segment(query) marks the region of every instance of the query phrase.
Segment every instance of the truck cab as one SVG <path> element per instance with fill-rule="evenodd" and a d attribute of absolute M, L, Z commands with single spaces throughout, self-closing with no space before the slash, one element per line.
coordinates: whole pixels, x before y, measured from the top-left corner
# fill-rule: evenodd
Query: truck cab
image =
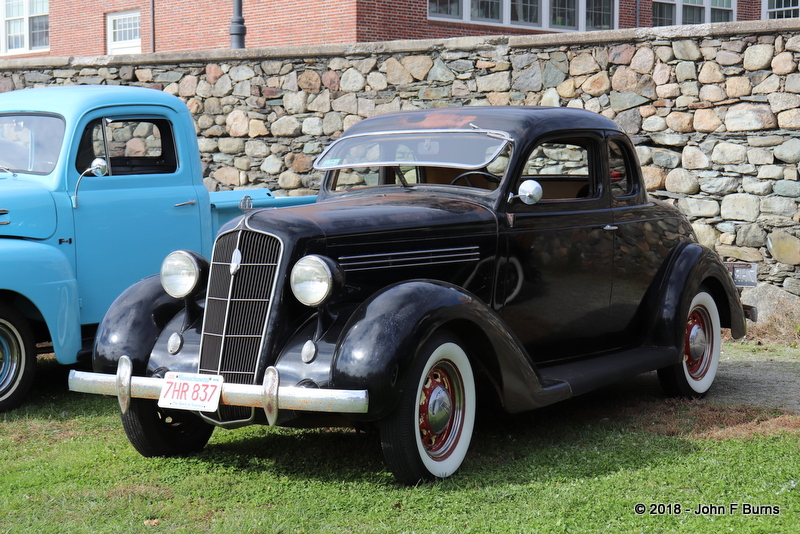
<path fill-rule="evenodd" d="M 113 300 L 130 284 L 158 271 L 163 256 L 178 247 L 209 254 L 217 227 L 241 213 L 238 209 L 217 212 L 214 197 L 219 196 L 220 204 L 231 204 L 231 195 L 244 196 L 242 192 L 208 193 L 202 181 L 202 169 L 193 120 L 186 106 L 177 98 L 153 89 L 111 86 L 73 86 L 15 91 L 0 95 L 0 258 L 0 396 L 0 412 L 19 404 L 32 383 L 36 361 L 35 344 L 50 341 L 57 360 L 63 364 L 75 364 L 82 354 L 89 355 L 94 331 Z M 247 191 L 257 206 L 312 202 L 314 197 L 275 198 L 265 189 Z"/>

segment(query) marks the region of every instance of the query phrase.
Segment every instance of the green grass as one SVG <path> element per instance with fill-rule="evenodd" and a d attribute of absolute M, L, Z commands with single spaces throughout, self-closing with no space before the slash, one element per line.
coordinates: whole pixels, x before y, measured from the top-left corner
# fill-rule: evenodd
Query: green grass
<path fill-rule="evenodd" d="M 413 487 L 398 486 L 383 465 L 378 435 L 344 430 L 299 430 L 252 427 L 230 431 L 216 430 L 207 448 L 198 456 L 153 460 L 139 456 L 128 443 L 120 425 L 116 400 L 66 392 L 66 370 L 43 362 L 38 383 L 25 407 L 0 416 L 0 534 L 25 532 L 58 533 L 196 532 L 271 533 L 407 532 L 412 533 L 575 532 L 730 532 L 797 533 L 800 526 L 800 416 L 775 409 L 709 407 L 707 403 L 665 401 L 652 378 L 612 388 L 537 411 L 513 416 L 482 412 L 468 459 L 457 475 L 445 481 Z M 635 504 L 681 505 L 681 514 L 636 515 Z M 732 502 L 740 506 L 736 513 L 694 515 L 697 505 L 724 506 L 727 513 Z M 742 505 L 779 507 L 778 515 L 743 515 Z M 745 360 L 753 346 L 726 344 L 726 353 Z M 800 359 L 797 348 L 780 357 Z"/>

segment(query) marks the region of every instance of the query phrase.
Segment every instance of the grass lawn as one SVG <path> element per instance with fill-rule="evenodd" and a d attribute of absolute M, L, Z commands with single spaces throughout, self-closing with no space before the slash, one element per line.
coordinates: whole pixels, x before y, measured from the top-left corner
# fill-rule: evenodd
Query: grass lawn
<path fill-rule="evenodd" d="M 25 407 L 0 416 L 0 534 L 25 532 L 48 533 L 206 532 L 257 533 L 394 532 L 427 533 L 559 532 L 800 533 L 800 414 L 775 408 L 713 405 L 704 401 L 666 401 L 651 376 L 530 413 L 515 415 L 482 412 L 465 466 L 450 480 L 413 487 L 398 486 L 383 464 L 378 436 L 346 430 L 294 430 L 251 427 L 230 431 L 217 429 L 203 453 L 189 458 L 143 459 L 129 444 L 120 425 L 116 400 L 66 391 L 66 369 L 41 361 L 39 380 Z M 758 363 L 770 349 L 727 343 L 726 355 Z M 782 358 L 800 362 L 800 348 L 773 349 Z"/>

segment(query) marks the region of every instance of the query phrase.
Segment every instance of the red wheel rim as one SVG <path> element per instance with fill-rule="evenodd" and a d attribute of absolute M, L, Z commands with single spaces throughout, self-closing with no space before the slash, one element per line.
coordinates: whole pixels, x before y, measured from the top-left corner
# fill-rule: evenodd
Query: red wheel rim
<path fill-rule="evenodd" d="M 712 336 L 710 330 L 712 323 L 709 313 L 704 306 L 697 306 L 691 312 L 687 321 L 685 337 L 684 358 L 687 371 L 690 377 L 695 380 L 702 380 L 710 368 L 712 354 L 714 349 Z"/>
<path fill-rule="evenodd" d="M 464 396 L 464 388 L 461 376 L 454 364 L 448 360 L 443 360 L 436 363 L 428 372 L 423 382 L 418 405 L 418 419 L 420 438 L 423 446 L 428 456 L 435 460 L 444 460 L 451 454 L 458 442 L 463 425 L 465 409 Z"/>

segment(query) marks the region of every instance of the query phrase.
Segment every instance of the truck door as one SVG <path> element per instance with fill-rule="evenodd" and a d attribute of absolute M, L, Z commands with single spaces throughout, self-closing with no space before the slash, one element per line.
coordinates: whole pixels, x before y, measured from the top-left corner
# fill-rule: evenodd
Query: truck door
<path fill-rule="evenodd" d="M 83 130 L 68 171 L 75 176 L 70 187 L 74 191 L 73 206 L 77 273 L 81 304 L 81 317 L 84 324 L 99 322 L 112 301 L 126 288 L 141 278 L 158 273 L 161 261 L 169 252 L 179 248 L 201 251 L 205 232 L 201 224 L 200 209 L 208 209 L 196 186 L 190 155 L 180 159 L 178 154 L 192 154 L 184 147 L 181 151 L 178 142 L 187 143 L 167 116 L 126 114 L 114 117 L 99 117 L 89 122 Z M 97 157 L 107 162 L 107 174 L 100 177 L 85 172 Z"/>

